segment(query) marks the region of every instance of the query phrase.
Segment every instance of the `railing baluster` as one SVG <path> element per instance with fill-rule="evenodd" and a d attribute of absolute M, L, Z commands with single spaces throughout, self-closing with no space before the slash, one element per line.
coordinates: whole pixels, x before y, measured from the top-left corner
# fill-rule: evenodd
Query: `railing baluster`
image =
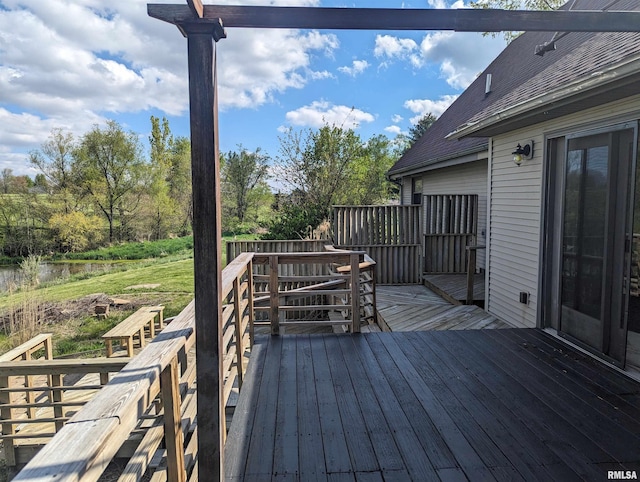
<path fill-rule="evenodd" d="M 164 409 L 164 422 L 167 466 L 167 482 L 186 482 L 186 477 L 184 451 L 184 437 L 181 425 L 181 400 L 179 386 L 179 375 L 177 358 L 174 357 L 161 374 L 161 386 Z M 222 422 L 224 425 L 224 418 Z"/>
<path fill-rule="evenodd" d="M 13 439 L 4 439 L 5 464 L 9 466 L 15 466 L 16 464 L 15 444 Z M 0 402 L 4 405 L 12 405 L 15 397 L 12 392 L 0 391 Z M 9 420 L 14 419 L 14 409 L 10 408 L 0 408 L 0 417 L 5 420 Z M 2 423 L 2 435 L 11 435 L 15 434 L 15 426 L 10 423 L 8 424 Z M 10 388 L 11 377 L 7 376 L 2 376 L 0 379 L 0 388 Z"/>
<path fill-rule="evenodd" d="M 280 335 L 279 316 L 279 297 L 278 264 L 279 264 L 277 255 L 272 255 L 269 257 L 270 275 L 269 285 L 270 299 L 270 311 L 271 333 L 273 335 Z"/>
<path fill-rule="evenodd" d="M 240 284 L 239 279 L 237 276 L 233 283 L 233 296 L 235 324 L 236 350 L 237 378 L 238 376 L 238 389 L 242 389 L 243 375 L 243 355 L 244 351 L 243 342 L 243 334 L 241 329 L 243 314 L 241 309 L 240 296 Z"/>
<path fill-rule="evenodd" d="M 359 259 L 360 255 L 357 253 L 351 253 L 350 257 L 351 277 L 351 299 L 352 321 L 352 333 L 360 333 L 360 276 Z"/>

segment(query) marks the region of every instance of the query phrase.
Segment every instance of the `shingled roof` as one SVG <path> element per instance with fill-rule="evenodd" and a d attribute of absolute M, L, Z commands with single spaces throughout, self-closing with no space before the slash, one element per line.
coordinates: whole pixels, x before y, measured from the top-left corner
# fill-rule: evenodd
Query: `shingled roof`
<path fill-rule="evenodd" d="M 544 98 L 548 93 L 557 91 L 561 96 L 563 87 L 574 85 L 589 85 L 580 82 L 596 79 L 608 80 L 601 75 L 606 67 L 640 60 L 640 33 L 570 33 L 557 41 L 557 50 L 548 52 L 543 56 L 535 55 L 535 47 L 551 40 L 553 34 L 546 32 L 526 32 L 513 41 L 458 98 L 395 164 L 389 171 L 390 177 L 399 177 L 404 173 L 428 168 L 458 158 L 486 150 L 488 142 L 486 137 L 462 137 L 472 135 L 493 135 L 498 131 L 480 127 L 498 120 L 501 113 L 515 106 L 540 99 L 538 107 L 544 107 L 544 102 L 557 101 L 557 97 L 552 99 Z M 576 0 L 572 10 L 600 10 L 611 4 L 611 0 Z M 612 5 L 610 9 L 623 11 L 640 10 L 640 3 L 636 0 L 620 0 Z M 523 120 L 518 124 L 511 122 L 509 128 L 522 127 L 551 117 L 549 110 L 541 110 L 538 116 Z M 635 85 L 628 82 L 624 86 L 615 90 L 615 96 L 619 97 L 639 92 Z M 591 96 L 591 102 L 574 109 L 583 108 L 612 100 L 612 95 Z M 485 85 L 487 74 L 491 74 L 491 92 L 485 95 Z M 554 111 L 556 116 L 567 114 L 570 110 L 559 108 Z M 584 95 L 579 88 L 570 92 Z"/>

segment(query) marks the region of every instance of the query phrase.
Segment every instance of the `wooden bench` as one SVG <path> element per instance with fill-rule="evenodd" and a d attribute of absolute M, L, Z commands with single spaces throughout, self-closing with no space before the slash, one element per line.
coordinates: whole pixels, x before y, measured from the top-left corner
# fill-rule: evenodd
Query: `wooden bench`
<path fill-rule="evenodd" d="M 126 347 L 128 357 L 133 357 L 133 339 L 135 335 L 138 335 L 140 347 L 144 347 L 145 341 L 145 329 L 148 325 L 150 337 L 155 338 L 156 322 L 155 320 L 158 316 L 158 329 L 161 330 L 164 326 L 163 314 L 164 306 L 157 306 L 149 306 L 141 308 L 121 322 L 102 336 L 106 344 L 107 357 L 113 356 L 113 348 L 112 344 L 115 339 Z"/>

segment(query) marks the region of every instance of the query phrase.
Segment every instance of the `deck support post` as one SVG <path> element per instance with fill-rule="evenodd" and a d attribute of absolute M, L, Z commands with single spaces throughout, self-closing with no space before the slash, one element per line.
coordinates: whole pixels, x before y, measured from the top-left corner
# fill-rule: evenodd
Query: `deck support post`
<path fill-rule="evenodd" d="M 188 39 L 188 57 L 193 206 L 195 305 L 197 369 L 198 441 L 198 468 L 200 480 L 220 481 L 223 473 L 224 417 L 221 352 L 222 340 L 221 259 L 221 237 L 220 178 L 215 55 L 215 43 L 225 35 L 221 25 L 202 22 L 193 19 L 178 26 Z"/>
<path fill-rule="evenodd" d="M 352 328 L 352 333 L 360 333 L 361 329 L 360 316 L 360 254 L 356 252 L 352 252 L 350 256 L 351 291 Z"/>
<path fill-rule="evenodd" d="M 279 259 L 277 255 L 273 255 L 269 257 L 270 275 L 269 285 L 270 299 L 270 313 L 271 335 L 280 335 L 280 323 L 279 302 L 280 304 L 279 290 L 278 271 Z"/>

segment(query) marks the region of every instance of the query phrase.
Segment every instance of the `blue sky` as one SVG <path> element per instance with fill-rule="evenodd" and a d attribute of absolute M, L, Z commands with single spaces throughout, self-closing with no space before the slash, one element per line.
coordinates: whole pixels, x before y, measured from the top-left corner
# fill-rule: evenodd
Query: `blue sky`
<path fill-rule="evenodd" d="M 278 138 L 284 129 L 318 128 L 324 122 L 355 128 L 364 140 L 380 133 L 392 138 L 407 131 L 425 112 L 439 115 L 505 46 L 505 41 L 470 33 L 433 32 L 258 30 L 227 29 L 228 37 L 218 43 L 218 60 L 221 151 L 235 150 L 238 144 L 252 150 L 259 148 L 272 157 L 278 156 Z M 0 169 L 9 168 L 16 174 L 35 174 L 27 162 L 28 152 L 39 148 L 54 128 L 63 128 L 79 137 L 93 126 L 112 118 L 129 130 L 139 133 L 145 144 L 150 127 L 149 116 L 168 117 L 173 134 L 189 136 L 186 41 L 174 26 L 147 17 L 145 0 L 0 0 Z M 463 1 L 431 0 L 382 0 L 372 1 L 340 0 L 219 1 L 209 3 L 351 7 L 419 8 L 465 8 Z M 153 0 L 153 3 L 184 3 L 180 0 Z"/>

